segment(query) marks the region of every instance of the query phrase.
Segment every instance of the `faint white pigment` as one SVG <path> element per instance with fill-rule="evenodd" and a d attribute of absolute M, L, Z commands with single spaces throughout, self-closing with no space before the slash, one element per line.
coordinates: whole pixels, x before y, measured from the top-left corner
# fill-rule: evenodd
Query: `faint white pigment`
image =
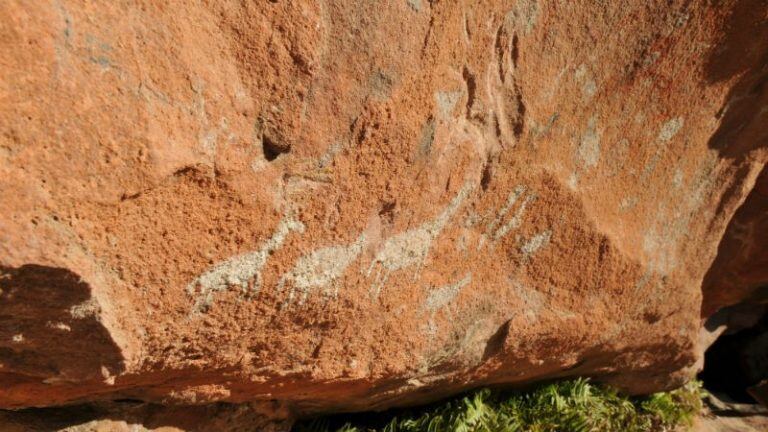
<path fill-rule="evenodd" d="M 576 173 L 571 173 L 568 178 L 566 183 L 570 189 L 575 190 L 577 189 L 578 185 L 578 177 Z"/>
<path fill-rule="evenodd" d="M 523 202 L 513 217 L 505 224 L 496 231 L 493 235 L 493 240 L 498 240 L 508 234 L 510 230 L 518 228 L 521 224 L 522 220 L 522 217 L 526 210 L 529 203 L 536 199 L 535 195 L 528 195 L 523 201 Z"/>
<path fill-rule="evenodd" d="M 420 13 L 422 6 L 421 0 L 407 0 L 408 5 L 415 11 Z"/>
<path fill-rule="evenodd" d="M 443 117 L 449 117 L 453 111 L 457 103 L 463 95 L 463 91 L 455 91 L 451 92 L 445 91 L 435 92 L 435 100 L 440 112 Z"/>
<path fill-rule="evenodd" d="M 582 93 L 584 97 L 585 101 L 589 101 L 595 94 L 597 90 L 597 86 L 594 80 L 588 70 L 585 64 L 581 64 L 576 70 L 574 75 L 577 81 L 582 82 Z"/>
<path fill-rule="evenodd" d="M 511 191 L 504 205 L 499 211 L 496 217 L 488 224 L 487 229 L 488 234 L 493 233 L 497 226 L 501 221 L 506 214 L 514 205 L 519 198 L 526 190 L 526 186 L 522 185 L 518 185 Z"/>
<path fill-rule="evenodd" d="M 290 285 L 285 305 L 291 304 L 298 291 L 301 297 L 296 301 L 299 305 L 303 304 L 311 291 L 320 291 L 328 297 L 336 297 L 338 289 L 335 284 L 336 280 L 343 275 L 347 268 L 362 252 L 365 242 L 365 234 L 361 234 L 354 243 L 344 246 L 334 246 L 318 249 L 298 259 L 293 268 L 282 276 L 278 284 L 278 291 L 284 292 L 286 285 Z"/>
<path fill-rule="evenodd" d="M 527 35 L 535 27 L 539 14 L 538 4 L 536 0 L 518 0 L 512 10 L 507 14 L 506 19 L 515 29 L 522 29 L 523 34 Z"/>
<path fill-rule="evenodd" d="M 194 296 L 199 287 L 199 292 L 193 310 L 200 311 L 210 306 L 215 292 L 221 291 L 233 286 L 239 286 L 244 292 L 250 284 L 252 292 L 258 292 L 261 285 L 261 271 L 269 256 L 281 247 L 289 233 L 293 231 L 303 232 L 305 228 L 301 222 L 290 216 L 280 221 L 273 235 L 268 239 L 255 251 L 232 257 L 215 265 L 190 283 L 186 289 L 189 295 Z"/>
<path fill-rule="evenodd" d="M 387 239 L 379 250 L 371 263 L 366 275 L 370 277 L 374 269 L 377 269 L 371 289 L 372 296 L 378 297 L 381 289 L 386 283 L 389 276 L 392 272 L 415 266 L 414 279 L 418 276 L 433 242 L 445 227 L 450 218 L 454 215 L 473 187 L 471 183 L 467 182 L 440 215 L 436 219 L 427 222 L 416 228 L 398 234 Z"/>
<path fill-rule="evenodd" d="M 515 213 L 509 221 L 499 227 L 507 213 L 513 208 L 521 197 L 526 194 L 528 188 L 524 185 L 517 185 L 510 193 L 505 203 L 499 211 L 496 216 L 486 227 L 486 234 L 480 240 L 478 244 L 478 251 L 485 243 L 486 236 L 489 236 L 493 241 L 497 241 L 509 234 L 512 230 L 517 228 L 521 225 L 524 214 L 529 204 L 536 199 L 536 194 L 530 193 L 525 197 Z"/>
<path fill-rule="evenodd" d="M 592 168 L 598 163 L 600 156 L 600 137 L 596 127 L 597 120 L 594 116 L 588 120 L 587 129 L 581 139 L 578 148 L 577 153 L 578 159 L 584 168 Z"/>
<path fill-rule="evenodd" d="M 619 210 L 623 212 L 631 209 L 637 205 L 638 201 L 639 200 L 635 197 L 626 197 L 621 200 L 621 201 L 619 205 Z"/>
<path fill-rule="evenodd" d="M 517 296 L 521 300 L 523 313 L 527 321 L 531 323 L 536 321 L 541 311 L 545 304 L 544 296 L 539 292 L 534 289 L 525 286 L 516 280 L 511 280 L 511 289 Z"/>
<path fill-rule="evenodd" d="M 471 282 L 471 273 L 468 273 L 464 278 L 452 284 L 437 288 L 431 291 L 426 300 L 424 308 L 431 312 L 434 312 L 442 308 L 454 300 L 462 289 Z"/>
<path fill-rule="evenodd" d="M 530 256 L 540 249 L 548 244 L 550 240 L 552 234 L 550 230 L 547 230 L 535 235 L 521 246 L 520 250 L 522 254 L 526 257 Z"/>
<path fill-rule="evenodd" d="M 679 131 L 683 127 L 684 121 L 682 117 L 678 117 L 673 119 L 672 119 L 663 124 L 658 135 L 657 139 L 661 142 L 667 142 L 671 140 Z"/>
<path fill-rule="evenodd" d="M 68 325 L 62 322 L 58 322 L 54 323 L 55 322 L 47 321 L 46 326 L 50 328 L 68 332 L 71 331 L 71 327 Z"/>
<path fill-rule="evenodd" d="M 464 287 L 471 283 L 472 273 L 467 273 L 465 277 L 454 283 L 442 287 L 434 288 L 429 294 L 422 308 L 430 313 L 430 318 L 421 328 L 422 332 L 431 340 L 437 335 L 438 327 L 435 321 L 435 315 L 437 311 L 443 308 L 453 301 Z"/>
<path fill-rule="evenodd" d="M 648 264 L 649 270 L 654 274 L 667 274 L 677 266 L 678 253 L 680 240 L 690 235 L 690 224 L 696 214 L 701 214 L 700 210 L 706 201 L 705 197 L 711 192 L 714 179 L 712 175 L 716 162 L 716 157 L 711 156 L 702 162 L 700 167 L 688 182 L 687 192 L 683 195 L 670 206 L 664 203 L 659 206 L 655 222 L 646 230 L 643 240 L 643 249 L 651 258 Z"/>
<path fill-rule="evenodd" d="M 672 179 L 672 184 L 674 187 L 679 189 L 682 186 L 683 182 L 683 173 L 681 169 L 680 168 L 676 168 Z"/>
<path fill-rule="evenodd" d="M 82 303 L 74 305 L 70 308 L 69 313 L 71 317 L 78 319 L 94 316 L 99 312 L 99 307 L 94 298 L 92 298 L 87 300 Z"/>

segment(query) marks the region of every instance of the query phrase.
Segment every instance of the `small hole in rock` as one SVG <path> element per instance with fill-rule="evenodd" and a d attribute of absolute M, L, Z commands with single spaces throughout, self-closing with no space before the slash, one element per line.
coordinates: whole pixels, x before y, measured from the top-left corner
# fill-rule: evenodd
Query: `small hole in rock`
<path fill-rule="evenodd" d="M 396 206 L 396 202 L 392 201 L 393 202 L 384 202 L 382 205 L 378 214 L 385 220 L 389 223 L 392 223 L 394 218 L 394 211 Z"/>
<path fill-rule="evenodd" d="M 288 153 L 290 150 L 290 146 L 283 146 L 278 144 L 270 138 L 268 136 L 264 136 L 262 140 L 263 151 L 265 159 L 270 162 L 275 160 L 279 156 L 284 153 Z"/>

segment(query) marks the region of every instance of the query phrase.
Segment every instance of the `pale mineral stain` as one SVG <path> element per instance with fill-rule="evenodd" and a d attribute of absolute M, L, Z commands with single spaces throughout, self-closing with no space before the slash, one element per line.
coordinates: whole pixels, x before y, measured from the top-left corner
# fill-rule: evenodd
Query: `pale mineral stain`
<path fill-rule="evenodd" d="M 660 142 L 665 143 L 669 141 L 677 134 L 684 124 L 684 120 L 681 116 L 670 120 L 666 122 L 662 125 L 659 133 L 657 139 Z"/>
<path fill-rule="evenodd" d="M 417 12 L 421 12 L 422 6 L 421 0 L 407 0 L 407 5 Z"/>
<path fill-rule="evenodd" d="M 687 221 L 678 220 L 672 223 L 660 224 L 656 224 L 646 231 L 643 238 L 643 250 L 649 258 L 648 267 L 653 273 L 665 275 L 669 273 L 677 265 L 674 249 L 676 245 L 676 239 L 679 235 L 674 231 L 678 231 L 682 225 L 687 225 Z"/>
<path fill-rule="evenodd" d="M 99 307 L 95 299 L 91 298 L 81 303 L 71 306 L 69 312 L 70 316 L 77 319 L 81 319 L 89 317 L 94 316 L 99 312 Z"/>
<path fill-rule="evenodd" d="M 263 170 L 269 166 L 269 162 L 262 156 L 260 156 L 253 159 L 250 165 L 250 167 L 254 173 L 259 173 Z"/>
<path fill-rule="evenodd" d="M 186 291 L 191 296 L 195 296 L 195 303 L 192 310 L 198 312 L 207 308 L 213 300 L 213 294 L 231 287 L 238 287 L 246 291 L 250 284 L 252 293 L 258 292 L 261 286 L 261 272 L 269 256 L 281 247 L 290 232 L 303 232 L 305 228 L 303 224 L 291 216 L 281 220 L 272 236 L 268 239 L 255 251 L 232 257 L 215 265 L 195 279 L 187 286 Z"/>
<path fill-rule="evenodd" d="M 578 187 L 579 182 L 577 173 L 571 173 L 568 178 L 566 183 L 570 190 L 576 190 Z"/>
<path fill-rule="evenodd" d="M 581 64 L 576 70 L 574 74 L 575 79 L 582 85 L 582 93 L 584 100 L 588 102 L 594 96 L 597 91 L 597 85 L 587 67 L 585 64 Z"/>
<path fill-rule="evenodd" d="M 50 328 L 68 332 L 71 331 L 71 327 L 68 325 L 62 322 L 50 322 L 50 321 L 46 323 L 46 326 Z"/>
<path fill-rule="evenodd" d="M 577 152 L 577 158 L 583 168 L 588 169 L 597 165 L 600 157 L 600 135 L 597 129 L 597 118 L 594 116 L 589 119 L 586 130 L 580 140 Z"/>
<path fill-rule="evenodd" d="M 656 219 L 645 232 L 643 239 L 643 251 L 650 257 L 648 267 L 655 274 L 666 275 L 677 267 L 680 241 L 690 235 L 690 225 L 695 215 L 699 213 L 702 206 L 708 201 L 707 197 L 711 192 L 714 179 L 712 173 L 716 165 L 716 156 L 712 155 L 703 160 L 688 182 L 689 185 L 685 193 L 678 197 L 671 206 L 662 202 L 658 209 Z"/>
<path fill-rule="evenodd" d="M 442 116 L 447 118 L 451 116 L 456 105 L 462 96 L 464 92 L 460 90 L 458 91 L 439 91 L 435 93 L 435 102 L 438 108 L 439 112 Z"/>
<path fill-rule="evenodd" d="M 278 291 L 283 292 L 286 286 L 290 286 L 284 305 L 290 305 L 295 299 L 297 292 L 301 296 L 296 300 L 299 305 L 304 303 L 311 292 L 321 291 L 326 297 L 337 297 L 336 280 L 341 277 L 349 266 L 361 253 L 365 244 L 365 236 L 363 232 L 354 243 L 344 246 L 333 246 L 319 249 L 299 258 L 293 268 L 282 276 L 278 284 Z"/>
<path fill-rule="evenodd" d="M 400 233 L 385 240 L 369 267 L 366 275 L 370 277 L 374 269 L 378 269 L 371 287 L 371 294 L 377 298 L 381 289 L 386 283 L 389 276 L 392 272 L 415 266 L 414 279 L 418 276 L 433 242 L 445 227 L 450 219 L 456 212 L 474 187 L 472 183 L 467 182 L 449 204 L 437 218 L 427 222 L 416 228 Z"/>
<path fill-rule="evenodd" d="M 430 118 L 424 125 L 422 128 L 421 137 L 418 147 L 419 156 L 424 157 L 429 156 L 435 137 L 436 127 L 434 119 Z"/>
<path fill-rule="evenodd" d="M 327 151 L 322 155 L 318 161 L 318 165 L 320 168 L 324 168 L 330 165 L 333 161 L 338 153 L 343 149 L 343 144 L 339 142 L 335 142 L 330 145 Z"/>
<path fill-rule="evenodd" d="M 637 197 L 626 197 L 621 200 L 621 201 L 619 205 L 619 210 L 623 212 L 629 210 L 633 208 L 637 205 L 638 201 Z"/>
<path fill-rule="evenodd" d="M 511 11 L 507 14 L 506 19 L 512 26 L 515 29 L 520 29 L 524 35 L 529 34 L 536 24 L 539 16 L 539 8 L 536 0 L 518 0 Z"/>
<path fill-rule="evenodd" d="M 676 168 L 672 179 L 672 185 L 677 189 L 678 189 L 682 186 L 684 178 L 683 177 L 683 173 L 681 169 L 680 168 Z"/>
<path fill-rule="evenodd" d="M 535 321 L 540 313 L 545 304 L 544 296 L 539 292 L 534 289 L 525 286 L 517 280 L 511 280 L 511 290 L 515 293 L 522 303 L 521 305 L 525 315 L 529 322 Z"/>
<path fill-rule="evenodd" d="M 469 272 L 464 278 L 452 284 L 433 289 L 429 294 L 423 307 L 430 312 L 434 312 L 444 307 L 453 301 L 464 287 L 471 283 L 472 276 Z"/>

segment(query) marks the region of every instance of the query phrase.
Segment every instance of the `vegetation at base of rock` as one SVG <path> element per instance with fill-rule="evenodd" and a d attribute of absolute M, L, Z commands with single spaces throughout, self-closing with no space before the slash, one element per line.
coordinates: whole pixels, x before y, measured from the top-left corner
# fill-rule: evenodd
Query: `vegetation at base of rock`
<path fill-rule="evenodd" d="M 339 416 L 309 420 L 296 425 L 293 432 L 524 432 L 646 432 L 681 431 L 690 426 L 695 415 L 701 410 L 704 391 L 699 382 L 693 381 L 681 388 L 640 398 L 627 397 L 610 388 L 592 383 L 585 378 L 548 384 L 528 392 L 501 392 L 484 389 L 465 396 L 418 409 L 376 414 Z"/>

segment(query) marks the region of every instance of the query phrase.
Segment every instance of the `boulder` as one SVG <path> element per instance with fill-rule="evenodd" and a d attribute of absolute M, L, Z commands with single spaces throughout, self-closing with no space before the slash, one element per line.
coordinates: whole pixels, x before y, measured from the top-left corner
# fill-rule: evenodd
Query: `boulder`
<path fill-rule="evenodd" d="M 226 403 L 279 404 L 281 417 L 419 404 L 482 385 L 519 385 L 559 377 L 588 376 L 634 394 L 679 386 L 697 371 L 705 344 L 703 321 L 723 307 L 761 297 L 768 280 L 766 259 L 768 127 L 768 2 L 743 0 L 704 2 L 641 0 L 618 2 L 540 0 L 351 2 L 347 1 L 83 2 L 57 1 L 0 3 L 0 281 L 0 407 L 13 409 L 123 399 L 167 405 Z"/>

